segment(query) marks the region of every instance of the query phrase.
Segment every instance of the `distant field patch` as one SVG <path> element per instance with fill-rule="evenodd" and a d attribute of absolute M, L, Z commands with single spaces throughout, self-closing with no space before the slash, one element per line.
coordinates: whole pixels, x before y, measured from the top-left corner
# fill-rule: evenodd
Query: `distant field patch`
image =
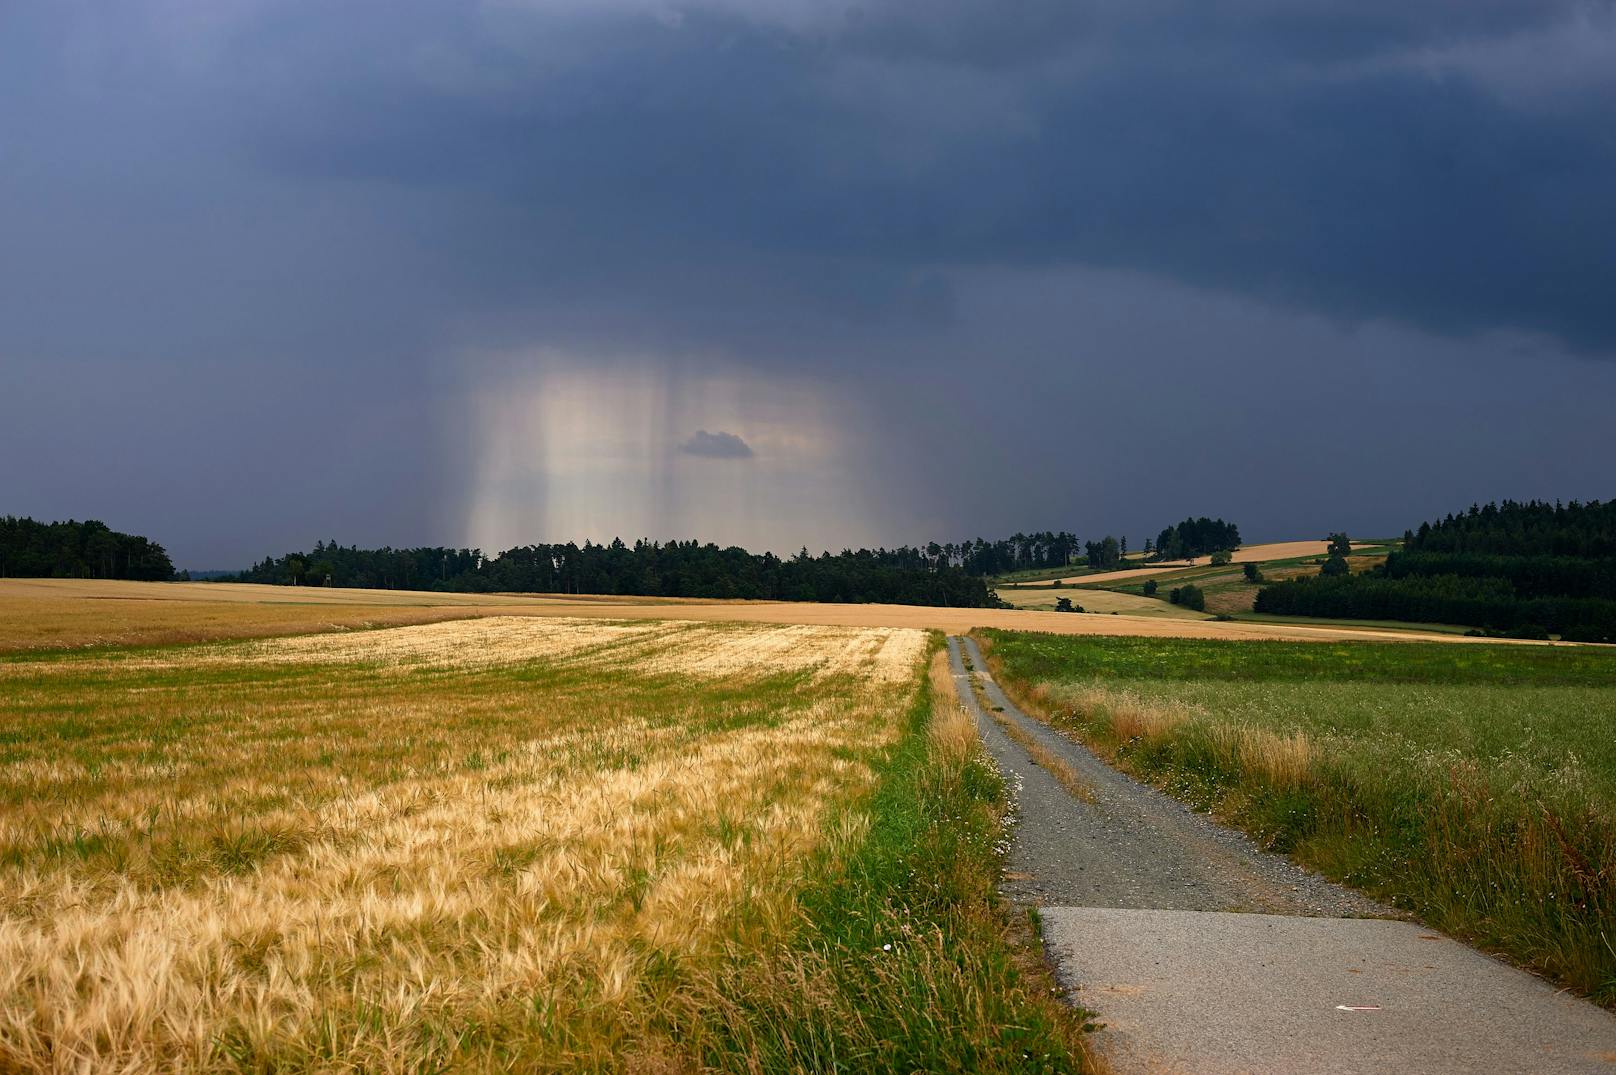
<path fill-rule="evenodd" d="M 0 653 L 136 645 L 158 645 L 358 629 L 458 618 L 468 613 L 446 609 L 352 604 L 344 606 L 283 604 L 274 605 L 74 596 L 16 597 L 0 591 Z"/>
<path fill-rule="evenodd" d="M 996 591 L 1002 600 L 1019 609 L 1051 611 L 1060 598 L 1068 599 L 1089 613 L 1108 614 L 1115 612 L 1125 615 L 1194 620 L 1207 619 L 1202 613 L 1170 604 L 1166 601 L 1123 592 L 1064 586 L 1059 588 L 1024 589 L 1005 587 Z"/>
<path fill-rule="evenodd" d="M 543 612 L 557 603 L 544 596 L 369 590 L 317 587 L 281 587 L 228 583 L 171 583 L 70 579 L 0 579 L 0 652 L 119 646 L 157 645 L 315 633 L 434 622 L 503 613 Z M 661 608 L 678 603 L 676 599 L 568 596 L 567 603 L 583 612 L 627 601 Z"/>

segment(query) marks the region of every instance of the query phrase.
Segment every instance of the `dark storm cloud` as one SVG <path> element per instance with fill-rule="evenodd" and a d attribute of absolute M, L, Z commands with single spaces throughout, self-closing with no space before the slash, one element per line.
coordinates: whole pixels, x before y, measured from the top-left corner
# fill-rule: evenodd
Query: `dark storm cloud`
<path fill-rule="evenodd" d="M 685 454 L 702 458 L 721 459 L 743 459 L 752 458 L 754 453 L 745 440 L 735 434 L 723 431 L 713 432 L 699 430 L 679 445 L 679 450 Z"/>
<path fill-rule="evenodd" d="M 0 398 L 0 510 L 138 516 L 113 522 L 191 535 L 181 554 L 206 567 L 319 537 L 381 542 L 456 540 L 453 492 L 478 451 L 475 430 L 444 401 L 521 358 L 463 359 L 549 348 L 599 361 L 724 362 L 772 375 L 821 379 L 880 402 L 887 466 L 903 478 L 909 524 L 1019 528 L 1011 491 L 1058 514 L 1125 507 L 1124 488 L 1061 491 L 1074 438 L 1123 435 L 1152 415 L 1138 382 L 1189 383 L 1208 414 L 1246 413 L 1241 366 L 1282 363 L 1304 382 L 1332 377 L 1388 324 L 1400 332 L 1399 377 L 1374 382 L 1411 399 L 1442 395 L 1465 368 L 1449 347 L 1474 344 L 1477 367 L 1535 379 L 1574 404 L 1602 377 L 1564 354 L 1610 358 L 1616 339 L 1616 4 L 1576 2 L 1060 2 L 810 3 L 805 0 L 496 0 L 486 3 L 147 0 L 110 8 L 28 1 L 0 7 L 0 345 L 9 391 Z M 1037 412 L 1041 424 L 974 421 L 977 464 L 950 462 L 962 479 L 998 474 L 992 493 L 962 497 L 926 476 L 978 397 Z M 1116 288 L 1148 325 L 1183 322 L 1181 337 L 1094 331 L 1092 292 Z M 1226 459 L 1272 449 L 1267 414 L 1202 430 Z M 1061 408 L 1127 362 L 1107 416 L 1064 427 Z M 1182 454 L 1161 436 L 1116 469 L 1147 483 Z M 1492 425 L 1516 403 L 1506 378 L 1478 388 L 1469 420 Z M 1589 478 L 1556 466 L 1529 424 L 1517 430 L 1526 472 Z M 1372 399 L 1355 408 L 1364 438 L 1386 435 L 1394 408 Z M 1200 379 L 1202 351 L 1219 353 L 1233 377 Z M 850 519 L 848 541 L 933 535 L 869 531 Z M 1500 340 L 1532 341 L 1513 363 L 1498 359 Z M 1511 486 L 1515 494 L 1601 491 Z"/>
<path fill-rule="evenodd" d="M 763 266 L 846 314 L 881 313 L 909 270 L 934 263 L 1103 265 L 1133 268 L 1355 318 L 1390 316 L 1442 331 L 1530 329 L 1597 351 L 1616 343 L 1616 307 L 1605 299 L 1616 265 L 1616 138 L 1608 121 L 1616 99 L 1610 79 L 1564 85 L 1523 101 L 1507 67 L 1508 44 L 1551 69 L 1566 34 L 1604 42 L 1603 58 L 1616 60 L 1616 26 L 1607 7 L 1539 5 L 1238 5 L 1211 16 L 1202 5 L 1030 5 L 883 6 L 800 31 L 699 8 L 673 23 L 629 13 L 594 17 L 510 10 L 497 27 L 420 10 L 384 20 L 363 6 L 274 21 L 287 40 L 328 39 L 293 68 L 259 36 L 236 42 L 231 60 L 244 83 L 241 148 L 267 167 L 306 181 L 379 183 L 450 201 L 416 223 L 469 284 L 495 277 L 554 295 L 663 276 L 670 261 L 706 264 L 694 298 L 707 303 Z M 818 272 L 820 259 L 852 259 L 865 270 L 843 294 Z M 662 285 L 671 306 L 689 307 L 687 289 Z"/>
<path fill-rule="evenodd" d="M 1616 46 L 1609 5 L 1400 3 L 1076 4 L 1040 0 L 1011 6 L 952 2 L 853 6 L 812 19 L 810 6 L 311 4 L 254 5 L 185 36 L 189 7 L 101 26 L 89 76 L 52 62 L 66 47 L 13 57 L 13 83 L 42 102 L 19 109 L 42 158 L 22 170 L 66 216 L 68 196 L 49 190 L 53 162 L 103 198 L 76 240 L 120 239 L 151 257 L 142 273 L 111 251 L 132 323 L 144 328 L 158 309 L 193 348 L 208 343 L 210 319 L 285 346 L 344 336 L 343 317 L 364 318 L 366 338 L 476 311 L 498 316 L 540 304 L 571 311 L 620 286 L 705 333 L 725 329 L 709 308 L 740 280 L 777 280 L 781 305 L 822 304 L 834 317 L 902 317 L 912 273 L 937 263 L 1123 266 L 1355 318 L 1391 316 L 1443 331 L 1530 329 L 1597 351 L 1616 345 L 1616 306 L 1606 299 L 1616 267 L 1616 143 L 1613 82 L 1571 83 L 1522 103 L 1498 44 L 1538 41 L 1544 71 L 1557 67 L 1555 28 Z M 174 318 L 174 285 L 198 286 L 209 310 Z M 16 20 L 46 39 L 62 20 L 33 8 Z M 298 310 L 290 325 L 268 315 L 277 298 Z M 35 243 L 59 246 L 55 228 Z"/>

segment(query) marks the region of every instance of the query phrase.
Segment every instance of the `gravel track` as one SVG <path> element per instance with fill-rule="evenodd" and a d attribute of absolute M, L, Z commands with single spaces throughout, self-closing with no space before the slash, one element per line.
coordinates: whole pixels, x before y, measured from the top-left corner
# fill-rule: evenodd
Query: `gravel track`
<path fill-rule="evenodd" d="M 950 660 L 961 700 L 975 716 L 988 749 L 1014 788 L 1018 821 L 1005 890 L 1014 898 L 1043 905 L 1253 912 L 1326 917 L 1397 917 L 1391 909 L 1308 871 L 1282 856 L 1263 851 L 1248 837 L 1107 766 L 1088 749 L 1019 711 L 993 680 L 972 639 L 949 638 Z M 1001 719 L 1066 763 L 1088 793 L 1080 800 L 999 725 Z M 971 682 L 974 678 L 990 708 L 984 711 Z"/>
<path fill-rule="evenodd" d="M 959 696 L 976 719 L 988 750 L 1011 782 L 1018 816 L 1005 887 L 1011 898 L 1039 906 L 1047 954 L 1071 1001 L 1099 1015 L 1096 1049 L 1116 1075 L 1192 1072 L 1204 1075 L 1268 1072 L 1375 1075 L 1390 1071 L 1456 1075 L 1479 1071 L 1577 1075 L 1616 1072 L 1616 1016 L 1522 972 L 1401 917 L 1390 909 L 1257 847 L 1250 839 L 1107 766 L 1084 747 L 1019 711 L 994 682 L 973 641 L 949 637 L 950 660 Z M 1058 779 L 1038 761 L 1064 769 Z"/>

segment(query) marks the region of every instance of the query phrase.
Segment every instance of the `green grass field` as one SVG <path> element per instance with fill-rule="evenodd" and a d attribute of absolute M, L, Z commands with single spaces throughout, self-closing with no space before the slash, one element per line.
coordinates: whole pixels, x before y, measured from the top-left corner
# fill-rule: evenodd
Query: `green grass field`
<path fill-rule="evenodd" d="M 1263 615 L 1252 612 L 1235 612 L 1229 618 L 1247 623 L 1285 625 L 1307 625 L 1323 627 L 1361 627 L 1393 632 L 1407 632 L 1412 631 L 1462 635 L 1473 629 L 1460 625 L 1425 622 L 1291 616 Z"/>
<path fill-rule="evenodd" d="M 330 1071 L 557 1070 L 1078 1070 L 1082 1016 L 1054 1001 L 1046 972 L 996 896 L 1005 792 L 954 697 L 936 637 L 912 630 L 493 618 L 341 634 L 0 657 L 0 1070 Z"/>
<path fill-rule="evenodd" d="M 1616 651 L 1599 648 L 1465 646 L 1407 643 L 1341 645 L 1070 637 L 984 631 L 1000 679 L 1029 709 L 1080 737 L 1116 763 L 1191 801 L 1207 806 L 1312 866 L 1609 1003 L 1616 1002 Z"/>

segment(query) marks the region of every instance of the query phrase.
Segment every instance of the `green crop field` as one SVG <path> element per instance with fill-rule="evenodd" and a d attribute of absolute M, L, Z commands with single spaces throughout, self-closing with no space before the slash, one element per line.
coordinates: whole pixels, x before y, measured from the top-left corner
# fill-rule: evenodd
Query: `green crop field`
<path fill-rule="evenodd" d="M 1511 957 L 1610 1004 L 1616 1000 L 1616 651 L 1602 648 L 1471 646 L 1407 643 L 1332 645 L 1127 638 L 1069 638 L 1016 632 L 984 631 L 996 671 L 1008 689 L 1035 713 L 1080 737 L 1116 763 L 1193 802 L 1213 807 L 1275 847 L 1443 928 Z"/>
<path fill-rule="evenodd" d="M 346 634 L 0 657 L 0 1070 L 224 1071 L 663 1070 L 1074 1070 L 1080 1065 L 1081 1016 L 1053 1000 L 1045 972 L 996 898 L 1005 793 L 958 705 L 935 637 L 915 630 L 489 617 Z"/>

